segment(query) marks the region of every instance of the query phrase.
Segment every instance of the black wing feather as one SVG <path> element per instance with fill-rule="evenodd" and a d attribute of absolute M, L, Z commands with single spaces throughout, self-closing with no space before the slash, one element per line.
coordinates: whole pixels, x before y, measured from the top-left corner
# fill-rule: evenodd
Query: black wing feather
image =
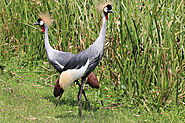
<path fill-rule="evenodd" d="M 77 55 L 73 57 L 72 57 L 69 61 L 64 67 L 62 71 L 62 72 L 67 70 L 70 69 L 78 69 L 85 65 L 88 59 L 89 58 L 82 55 Z"/>
<path fill-rule="evenodd" d="M 100 60 L 100 55 L 97 55 L 99 56 L 92 58 L 94 59 L 91 59 L 88 67 L 86 71 L 85 76 L 87 76 L 95 69 L 98 64 Z"/>

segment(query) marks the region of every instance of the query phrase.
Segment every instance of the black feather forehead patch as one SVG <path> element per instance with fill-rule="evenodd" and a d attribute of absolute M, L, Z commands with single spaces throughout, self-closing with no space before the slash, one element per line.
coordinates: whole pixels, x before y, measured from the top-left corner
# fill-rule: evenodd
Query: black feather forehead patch
<path fill-rule="evenodd" d="M 40 18 L 36 21 L 39 22 L 43 19 Z"/>
<path fill-rule="evenodd" d="M 109 3 L 107 6 L 108 10 L 112 10 L 112 7 Z"/>

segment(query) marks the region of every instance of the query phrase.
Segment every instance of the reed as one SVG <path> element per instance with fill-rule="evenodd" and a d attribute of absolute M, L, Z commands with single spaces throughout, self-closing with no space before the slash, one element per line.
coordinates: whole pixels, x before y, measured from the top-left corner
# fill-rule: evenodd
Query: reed
<path fill-rule="evenodd" d="M 151 108 L 164 106 L 172 103 L 176 101 L 177 104 L 184 103 L 185 99 L 184 95 L 185 91 L 185 83 L 184 79 L 185 73 L 184 32 L 184 4 L 183 0 L 174 0 L 168 1 L 158 0 L 154 1 L 126 0 L 121 0 L 119 1 L 112 1 L 113 9 L 115 11 L 114 15 L 110 15 L 107 25 L 107 35 L 105 47 L 105 55 L 101 63 L 96 69 L 96 75 L 100 78 L 101 88 L 99 94 L 102 98 L 106 98 L 105 94 L 110 95 L 115 95 L 118 100 L 127 99 L 130 104 L 146 104 Z M 17 0 L 9 1 L 1 0 L 0 5 L 0 13 L 1 17 L 0 22 L 0 38 L 1 42 L 0 55 L 0 61 L 7 61 L 14 56 L 23 58 L 26 65 L 36 65 L 38 59 L 43 59 L 43 61 L 47 61 L 44 45 L 44 36 L 38 27 L 33 26 L 33 24 L 39 17 L 39 13 L 44 12 L 48 12 L 55 20 L 53 24 L 49 29 L 49 38 L 52 48 L 74 53 L 77 53 L 85 49 L 97 39 L 100 30 L 102 15 L 97 12 L 96 8 L 98 1 L 96 0 L 91 1 L 89 0 L 82 1 L 70 0 L 63 0 L 63 2 L 55 1 L 27 1 Z M 104 92 L 104 90 L 108 90 L 108 92 Z"/>

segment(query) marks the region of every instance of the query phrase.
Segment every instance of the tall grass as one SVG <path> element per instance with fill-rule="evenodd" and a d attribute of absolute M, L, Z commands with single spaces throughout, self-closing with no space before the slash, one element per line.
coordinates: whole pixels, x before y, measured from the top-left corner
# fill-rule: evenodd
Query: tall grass
<path fill-rule="evenodd" d="M 116 102 L 127 100 L 128 103 L 134 105 L 144 105 L 152 109 L 157 107 L 166 106 L 176 103 L 177 104 L 185 104 L 185 83 L 184 79 L 185 75 L 184 45 L 184 4 L 183 0 L 171 0 L 167 1 L 159 0 L 154 1 L 136 0 L 121 0 L 112 2 L 114 12 L 114 15 L 109 14 L 109 19 L 107 25 L 107 32 L 105 48 L 105 56 L 96 70 L 96 75 L 100 78 L 101 87 L 99 95 L 107 102 L 111 94 L 114 97 Z M 91 0 L 81 1 L 74 0 L 52 1 L 42 1 L 2 0 L 0 3 L 0 17 L 0 41 L 1 39 L 0 58 L 1 62 L 7 61 L 14 56 L 24 59 L 23 67 L 26 65 L 35 65 L 37 60 L 42 59 L 47 62 L 44 46 L 44 36 L 38 27 L 32 25 L 37 21 L 39 12 L 48 12 L 55 20 L 54 25 L 49 28 L 49 39 L 52 46 L 56 49 L 68 52 L 77 53 L 85 49 L 97 39 L 100 30 L 102 21 L 102 13 L 97 13 L 96 8 L 98 2 L 97 0 L 89 1 Z"/>

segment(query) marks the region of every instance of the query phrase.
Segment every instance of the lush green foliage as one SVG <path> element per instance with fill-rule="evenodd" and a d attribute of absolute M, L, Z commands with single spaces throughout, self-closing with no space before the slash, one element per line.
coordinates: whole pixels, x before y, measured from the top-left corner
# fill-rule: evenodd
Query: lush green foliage
<path fill-rule="evenodd" d="M 184 28 L 184 4 L 183 0 L 158 0 L 154 1 L 136 0 L 121 0 L 112 2 L 114 13 L 109 15 L 109 20 L 107 24 L 107 32 L 105 48 L 105 55 L 100 65 L 96 68 L 95 72 L 99 79 L 101 87 L 99 90 L 85 90 L 91 97 L 90 102 L 92 102 L 93 111 L 88 111 L 84 110 L 83 112 L 88 112 L 86 116 L 93 120 L 96 114 L 99 119 L 103 117 L 111 117 L 111 112 L 113 112 L 113 117 L 119 117 L 118 121 L 121 121 L 121 117 L 126 117 L 126 119 L 140 121 L 148 116 L 148 121 L 154 121 L 171 116 L 173 120 L 182 120 L 185 118 L 182 114 L 185 112 L 183 108 L 185 103 L 185 84 L 184 80 L 185 74 Z M 77 115 L 76 94 L 77 87 L 73 86 L 72 93 L 67 92 L 62 101 L 65 101 L 56 110 L 53 106 L 56 101 L 52 95 L 52 88 L 46 86 L 53 86 L 58 74 L 50 65 L 44 64 L 47 60 L 44 45 L 44 36 L 38 27 L 32 25 L 37 21 L 39 12 L 49 12 L 55 20 L 53 26 L 49 28 L 49 39 L 52 46 L 56 49 L 74 53 L 77 53 L 85 49 L 97 39 L 100 30 L 102 15 L 101 13 L 97 13 L 96 8 L 99 3 L 95 0 L 78 1 L 74 0 L 52 1 L 53 0 L 46 1 L 0 0 L 0 13 L 1 17 L 0 22 L 0 47 L 0 68 L 2 69 L 0 79 L 1 85 L 1 104 L 3 108 L 0 110 L 3 115 L 6 110 L 14 110 L 9 114 L 9 119 L 13 119 L 16 111 L 20 114 L 18 118 L 26 119 L 24 115 L 33 115 L 41 119 L 45 116 L 49 116 L 49 111 L 51 111 L 51 117 L 64 119 L 62 118 L 71 112 L 66 112 L 72 110 L 72 114 L 71 119 Z M 31 106 L 33 105 L 35 109 L 42 110 L 47 115 L 43 115 L 38 111 L 32 111 Z M 10 101 L 19 103 L 23 101 L 18 109 Z M 14 95 L 14 90 L 18 90 L 17 94 L 21 96 Z M 35 83 L 39 88 L 34 89 Z M 105 106 L 101 106 L 101 99 Z M 115 120 L 109 118 L 110 122 Z M 62 113 L 61 109 L 66 111 Z M 7 102 L 8 108 L 5 107 Z M 134 113 L 138 118 L 133 116 Z M 28 105 L 24 103 L 24 101 L 28 103 Z"/>

